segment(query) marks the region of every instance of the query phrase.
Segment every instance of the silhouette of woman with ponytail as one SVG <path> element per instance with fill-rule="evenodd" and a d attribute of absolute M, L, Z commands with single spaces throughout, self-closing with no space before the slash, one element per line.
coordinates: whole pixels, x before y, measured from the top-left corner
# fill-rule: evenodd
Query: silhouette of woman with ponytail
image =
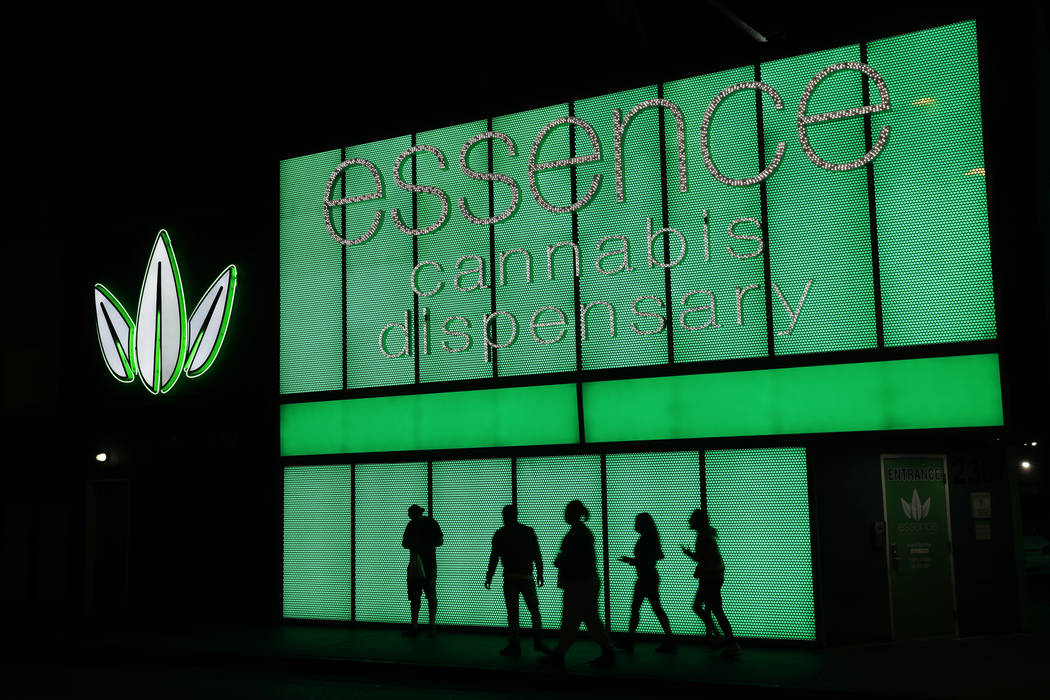
<path fill-rule="evenodd" d="M 634 636 L 640 620 L 640 613 L 643 602 L 648 599 L 653 611 L 665 634 L 665 639 L 655 650 L 661 653 L 676 653 L 678 647 L 672 637 L 669 620 L 659 598 L 659 577 L 655 563 L 664 557 L 661 547 L 659 533 L 654 520 L 650 514 L 644 512 L 636 515 L 633 529 L 641 535 L 635 544 L 633 557 L 622 556 L 619 560 L 636 568 L 637 578 L 635 582 L 631 604 L 628 637 L 618 643 L 616 647 L 629 651 L 634 650 Z"/>

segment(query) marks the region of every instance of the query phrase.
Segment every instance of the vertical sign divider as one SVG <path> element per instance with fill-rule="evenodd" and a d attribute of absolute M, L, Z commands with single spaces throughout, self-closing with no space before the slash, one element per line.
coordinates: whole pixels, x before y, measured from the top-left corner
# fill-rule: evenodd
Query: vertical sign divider
<path fill-rule="evenodd" d="M 767 179 L 763 179 L 760 183 L 760 212 L 761 228 L 765 245 L 765 253 L 763 257 L 763 265 L 765 284 L 765 296 L 767 331 L 767 355 L 771 357 L 775 355 L 772 296 L 771 257 L 772 248 L 769 234 L 767 200 Z M 755 90 L 756 98 L 756 118 L 758 149 L 758 164 L 759 172 L 765 169 L 765 140 L 761 90 Z M 754 66 L 754 78 L 756 82 L 761 82 L 761 67 L 757 62 Z"/>
<path fill-rule="evenodd" d="M 574 275 L 574 302 L 576 361 L 576 390 L 579 440 L 581 444 L 586 442 L 582 389 L 582 336 L 580 310 L 580 279 L 579 275 Z M 575 203 L 577 195 L 577 166 L 573 164 L 570 168 L 570 201 Z M 571 213 L 572 243 L 579 249 L 579 240 L 578 213 L 574 209 Z M 574 127 L 570 123 L 568 132 L 569 144 L 569 158 L 575 158 L 575 134 Z M 568 116 L 575 116 L 574 101 L 569 101 L 568 106 Z"/>
<path fill-rule="evenodd" d="M 419 337 L 419 297 L 413 292 L 413 329 L 414 383 L 418 384 L 421 382 Z M 418 227 L 417 216 L 417 208 L 418 194 L 412 191 L 412 225 L 414 229 Z M 413 269 L 418 265 L 419 254 L 418 249 L 418 236 L 412 235 Z M 416 153 L 412 153 L 411 157 L 412 181 L 413 185 L 417 184 L 417 162 Z M 414 131 L 411 135 L 411 146 L 417 146 L 417 135 Z"/>
<path fill-rule="evenodd" d="M 427 497 L 427 511 L 433 519 L 434 515 L 433 508 L 433 461 L 427 461 L 427 488 L 428 492 Z"/>
<path fill-rule="evenodd" d="M 342 387 L 344 391 L 348 389 L 348 342 L 347 333 L 348 329 L 347 306 L 347 245 L 340 245 L 341 253 L 341 308 L 342 330 Z M 341 235 L 345 242 L 347 236 L 346 225 L 346 205 L 340 207 L 341 215 Z M 342 174 L 341 191 L 341 199 L 346 200 L 346 170 Z M 340 149 L 340 163 L 347 159 L 346 147 Z"/>
<path fill-rule="evenodd" d="M 490 313 L 495 314 L 497 310 L 495 268 L 495 223 L 490 223 L 489 228 L 489 244 L 490 260 L 489 269 L 491 296 L 491 308 Z M 495 218 L 494 187 L 494 180 L 488 180 L 489 206 L 489 218 Z M 488 173 L 494 173 L 494 149 L 493 138 L 486 139 L 488 150 Z M 490 349 L 492 356 L 492 378 L 498 377 L 498 358 L 499 350 L 496 346 Z M 493 345 L 498 345 L 498 320 L 494 315 L 493 338 Z M 493 118 L 489 117 L 487 121 L 487 128 L 488 132 L 493 132 Z M 486 338 L 482 338 L 482 343 L 486 342 Z M 483 333 L 485 332 L 483 323 Z"/>
<path fill-rule="evenodd" d="M 706 470 L 705 451 L 701 449 L 698 453 L 698 462 L 700 482 L 700 509 L 706 511 L 707 509 L 707 489 Z"/>
<path fill-rule="evenodd" d="M 351 568 L 350 577 L 351 599 L 351 622 L 356 623 L 356 509 L 356 463 L 351 463 L 350 467 L 351 489 Z"/>
<path fill-rule="evenodd" d="M 878 250 L 877 215 L 874 176 L 874 161 L 869 161 L 866 165 L 868 202 L 871 244 L 873 283 L 873 298 L 876 328 L 877 348 L 885 348 L 881 292 L 880 268 Z M 865 147 L 865 152 L 869 152 L 873 145 L 872 128 L 872 117 L 869 113 L 864 115 Z M 860 76 L 862 83 L 862 104 L 868 106 L 870 101 L 870 89 L 868 77 L 861 72 Z M 860 62 L 868 64 L 867 47 L 867 42 L 860 42 Z"/>
<path fill-rule="evenodd" d="M 601 453 L 600 459 L 601 497 L 602 537 L 602 550 L 604 586 L 604 606 L 606 631 L 610 633 L 612 629 L 611 612 L 610 565 L 609 532 L 607 498 L 607 470 L 606 453 Z"/>
<path fill-rule="evenodd" d="M 660 172 L 663 228 L 670 228 L 667 177 L 667 162 L 665 125 L 666 121 L 665 108 L 657 107 L 660 161 Z M 671 268 L 664 267 L 665 296 L 667 312 L 667 364 L 674 364 L 673 314 L 671 310 L 673 305 L 671 279 Z M 664 264 L 670 264 L 670 236 L 664 234 Z M 658 98 L 663 99 L 664 95 L 664 85 L 661 81 L 657 86 Z"/>
<path fill-rule="evenodd" d="M 511 468 L 511 489 L 512 503 L 517 509 L 518 503 L 517 469 L 517 457 L 512 455 L 510 464 Z"/>

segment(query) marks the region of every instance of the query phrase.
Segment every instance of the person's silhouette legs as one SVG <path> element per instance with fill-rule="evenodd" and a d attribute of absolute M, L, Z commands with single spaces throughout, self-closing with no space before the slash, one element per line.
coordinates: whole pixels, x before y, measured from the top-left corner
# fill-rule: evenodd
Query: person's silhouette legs
<path fill-rule="evenodd" d="M 519 636 L 519 588 L 512 579 L 504 580 L 504 598 L 507 610 L 509 634 L 509 645 L 500 651 L 500 655 L 517 657 L 521 655 Z"/>
<path fill-rule="evenodd" d="M 711 645 L 715 645 L 721 640 L 721 635 L 712 618 L 711 612 L 705 604 L 704 599 L 704 585 L 701 581 L 693 605 L 693 610 L 701 619 L 705 626 L 705 641 Z"/>

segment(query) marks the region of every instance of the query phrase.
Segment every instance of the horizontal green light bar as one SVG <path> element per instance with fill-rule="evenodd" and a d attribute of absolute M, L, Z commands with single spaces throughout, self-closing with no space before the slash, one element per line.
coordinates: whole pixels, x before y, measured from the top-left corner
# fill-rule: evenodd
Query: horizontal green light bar
<path fill-rule="evenodd" d="M 578 443 L 579 437 L 575 384 L 551 385 L 339 400 L 281 405 L 281 456 L 465 448 Z"/>
<path fill-rule="evenodd" d="M 991 426 L 1003 425 L 998 354 L 975 355 L 746 371 L 583 383 L 584 431 L 591 442 L 908 429 Z"/>

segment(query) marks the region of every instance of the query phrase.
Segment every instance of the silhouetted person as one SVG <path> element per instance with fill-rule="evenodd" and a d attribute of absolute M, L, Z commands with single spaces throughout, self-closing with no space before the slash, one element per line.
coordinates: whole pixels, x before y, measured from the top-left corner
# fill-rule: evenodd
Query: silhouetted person
<path fill-rule="evenodd" d="M 497 530 L 492 539 L 492 548 L 485 580 L 485 588 L 490 590 L 497 563 L 502 559 L 504 576 L 503 593 L 507 610 L 510 642 L 499 654 L 516 657 L 521 655 L 519 636 L 519 595 L 523 598 L 532 620 L 534 650 L 550 654 L 550 649 L 543 644 L 541 618 L 535 586 L 544 586 L 542 558 L 534 529 L 518 522 L 517 508 L 513 505 L 507 505 L 502 510 L 503 526 Z M 536 568 L 536 581 L 532 580 L 534 563 Z"/>
<path fill-rule="evenodd" d="M 423 517 L 424 508 L 415 504 L 408 508 L 409 521 L 403 535 L 402 546 L 410 551 L 410 557 L 407 573 L 408 596 L 411 604 L 411 627 L 402 634 L 406 636 L 415 636 L 418 632 L 418 618 L 421 605 L 421 597 L 425 595 L 428 603 L 429 625 L 429 633 L 432 637 L 436 632 L 435 624 L 437 603 L 436 598 L 436 547 L 443 545 L 443 534 L 438 524 L 433 518 Z"/>
<path fill-rule="evenodd" d="M 727 656 L 736 656 L 740 654 L 740 648 L 733 635 L 732 629 L 723 609 L 721 590 L 724 580 L 725 566 L 717 545 L 715 529 L 710 525 L 708 512 L 697 508 L 690 516 L 689 527 L 697 531 L 696 550 L 692 551 L 683 546 L 682 551 L 697 563 L 694 575 L 698 580 L 698 589 L 692 610 L 705 622 L 707 640 L 713 644 L 717 643 L 719 634 L 711 616 L 715 617 L 725 636 L 726 647 L 722 653 Z"/>
<path fill-rule="evenodd" d="M 583 522 L 589 519 L 589 511 L 578 499 L 567 503 L 564 515 L 565 522 L 571 526 L 564 538 L 554 564 L 559 569 L 557 585 L 563 589 L 563 604 L 560 637 L 558 645 L 550 655 L 539 659 L 542 664 L 563 665 L 565 653 L 574 641 L 581 621 L 585 622 L 592 637 L 602 648 L 602 654 L 588 663 L 593 666 L 605 667 L 616 665 L 616 658 L 598 611 L 598 598 L 600 582 L 597 572 L 594 535 Z"/>
<path fill-rule="evenodd" d="M 648 599 L 655 615 L 665 633 L 665 639 L 655 650 L 661 653 L 676 653 L 677 645 L 673 639 L 668 617 L 660 602 L 659 591 L 659 577 L 656 566 L 657 561 L 664 558 L 656 525 L 651 515 L 643 512 L 638 514 L 635 519 L 634 528 L 640 535 L 634 547 L 634 557 L 620 556 L 620 561 L 635 567 L 637 574 L 632 597 L 628 637 L 617 644 L 619 648 L 630 651 L 634 649 L 634 636 L 640 620 L 640 612 L 643 602 Z"/>

